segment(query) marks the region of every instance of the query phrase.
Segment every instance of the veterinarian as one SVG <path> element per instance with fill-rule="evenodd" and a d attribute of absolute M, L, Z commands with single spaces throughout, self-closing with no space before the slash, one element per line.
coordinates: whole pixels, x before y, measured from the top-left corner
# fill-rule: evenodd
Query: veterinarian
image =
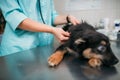
<path fill-rule="evenodd" d="M 0 9 L 1 9 L 3 14 L 6 21 L 6 23 L 5 30 L 3 35 L 2 40 L 0 47 L 0 56 L 3 56 L 17 52 L 24 51 L 22 50 L 27 50 L 38 46 L 42 46 L 52 44 L 54 38 L 53 35 L 61 42 L 68 39 L 69 37 L 69 33 L 62 30 L 61 28 L 53 27 L 54 26 L 62 24 L 66 24 L 68 21 L 74 24 L 74 25 L 79 24 L 79 22 L 74 16 L 68 15 L 58 15 L 54 8 L 54 5 L 52 0 L 0 0 Z"/>

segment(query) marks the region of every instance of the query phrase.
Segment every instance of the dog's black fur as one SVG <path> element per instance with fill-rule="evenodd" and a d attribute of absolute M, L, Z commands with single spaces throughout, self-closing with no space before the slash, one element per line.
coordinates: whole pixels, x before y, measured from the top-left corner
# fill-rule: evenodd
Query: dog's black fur
<path fill-rule="evenodd" d="M 72 53 L 76 55 L 77 56 L 81 56 L 85 58 L 89 59 L 93 57 L 98 58 L 101 62 L 103 64 L 110 66 L 115 64 L 118 63 L 118 60 L 112 51 L 111 47 L 110 46 L 109 38 L 103 34 L 96 31 L 94 27 L 85 22 L 82 23 L 75 26 L 69 25 L 68 25 L 62 28 L 66 31 L 70 32 L 70 36 L 69 40 L 65 42 L 65 43 L 61 45 L 56 49 L 55 54 L 57 51 L 61 51 L 61 54 L 66 53 Z M 54 59 L 48 61 L 50 65 L 52 62 L 52 66 L 56 65 L 61 62 L 57 61 L 59 62 L 55 64 L 54 61 L 57 59 Z M 54 58 L 57 56 L 53 56 L 52 58 Z M 50 58 L 51 59 L 51 56 Z"/>

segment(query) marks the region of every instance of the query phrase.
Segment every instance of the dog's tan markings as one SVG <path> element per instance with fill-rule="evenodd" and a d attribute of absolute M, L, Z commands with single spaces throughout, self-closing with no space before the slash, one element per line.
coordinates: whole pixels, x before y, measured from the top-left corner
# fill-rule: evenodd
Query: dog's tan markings
<path fill-rule="evenodd" d="M 105 41 L 101 41 L 101 44 L 106 45 L 106 42 Z"/>
<path fill-rule="evenodd" d="M 102 63 L 100 59 L 95 58 L 91 58 L 88 62 L 89 65 L 94 68 L 99 67 Z"/>
<path fill-rule="evenodd" d="M 86 42 L 81 38 L 80 38 L 76 40 L 75 43 L 76 44 L 81 44 L 82 42 Z"/>
<path fill-rule="evenodd" d="M 57 65 L 61 62 L 63 58 L 65 53 L 66 53 L 66 50 L 62 51 L 57 51 L 50 56 L 48 60 L 49 67 L 50 66 L 52 66 L 53 67 Z"/>
<path fill-rule="evenodd" d="M 66 48 L 70 55 L 71 54 L 72 54 L 77 57 L 78 56 L 80 55 L 75 51 L 67 47 L 68 48 Z"/>
<path fill-rule="evenodd" d="M 92 57 L 91 52 L 91 48 L 88 48 L 83 51 L 83 55 L 85 58 L 90 59 Z"/>
<path fill-rule="evenodd" d="M 88 59 L 93 58 L 103 59 L 104 58 L 100 55 L 92 52 L 91 48 L 87 48 L 87 49 L 83 51 L 83 56 Z"/>
<path fill-rule="evenodd" d="M 83 56 L 88 59 L 89 59 L 88 64 L 92 67 L 94 68 L 99 66 L 103 63 L 101 61 L 103 57 L 100 55 L 92 52 L 91 48 L 89 48 L 83 51 Z"/>

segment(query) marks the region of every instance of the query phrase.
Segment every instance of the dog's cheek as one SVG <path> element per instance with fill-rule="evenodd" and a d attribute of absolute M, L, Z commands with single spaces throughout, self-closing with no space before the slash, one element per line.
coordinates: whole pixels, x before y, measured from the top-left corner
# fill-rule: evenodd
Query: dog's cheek
<path fill-rule="evenodd" d="M 102 55 L 92 52 L 92 49 L 90 48 L 88 48 L 83 51 L 83 56 L 88 59 L 93 58 L 95 58 L 103 60 L 103 55 Z"/>
<path fill-rule="evenodd" d="M 92 57 L 91 48 L 88 48 L 83 51 L 83 56 L 88 59 L 90 59 Z"/>

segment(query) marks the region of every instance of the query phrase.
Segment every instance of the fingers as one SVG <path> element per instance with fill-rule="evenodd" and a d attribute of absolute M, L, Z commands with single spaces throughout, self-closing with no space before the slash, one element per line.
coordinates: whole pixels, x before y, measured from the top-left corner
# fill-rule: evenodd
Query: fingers
<path fill-rule="evenodd" d="M 80 24 L 80 21 L 73 16 L 69 15 L 68 18 L 70 22 L 74 25 Z"/>
<path fill-rule="evenodd" d="M 79 22 L 76 18 L 75 21 L 75 23 L 78 24 L 80 24 L 80 20 Z"/>
<path fill-rule="evenodd" d="M 65 41 L 69 39 L 70 33 L 69 32 L 65 32 L 63 29 L 59 28 L 54 28 L 54 32 L 53 30 L 54 33 L 53 34 L 55 35 L 59 42 L 61 42 Z"/>
<path fill-rule="evenodd" d="M 65 41 L 69 39 L 69 37 L 67 37 L 63 36 L 61 40 L 61 42 Z"/>
<path fill-rule="evenodd" d="M 79 22 L 74 16 L 71 20 L 71 23 L 74 25 L 80 24 L 80 20 Z"/>
<path fill-rule="evenodd" d="M 67 32 L 63 31 L 63 32 L 59 40 L 60 43 L 66 42 L 69 38 L 70 34 Z"/>
<path fill-rule="evenodd" d="M 63 31 L 63 35 L 66 37 L 69 37 L 70 35 L 70 33 L 68 32 Z"/>
<path fill-rule="evenodd" d="M 63 31 L 63 32 L 60 38 L 60 42 L 64 42 L 68 40 L 70 35 L 68 32 Z"/>
<path fill-rule="evenodd" d="M 71 21 L 73 25 L 76 25 L 81 23 L 76 20 L 73 20 Z"/>

